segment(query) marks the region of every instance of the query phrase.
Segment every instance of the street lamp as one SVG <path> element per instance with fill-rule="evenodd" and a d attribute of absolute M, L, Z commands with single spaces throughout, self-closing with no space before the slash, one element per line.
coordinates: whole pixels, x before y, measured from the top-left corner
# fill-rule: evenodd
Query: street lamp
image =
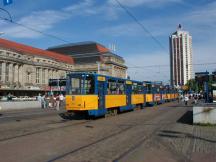
<path fill-rule="evenodd" d="M 98 61 L 96 61 L 97 65 L 97 70 L 98 68 L 97 72 L 98 70 L 98 74 L 100 74 L 100 62 Z"/>

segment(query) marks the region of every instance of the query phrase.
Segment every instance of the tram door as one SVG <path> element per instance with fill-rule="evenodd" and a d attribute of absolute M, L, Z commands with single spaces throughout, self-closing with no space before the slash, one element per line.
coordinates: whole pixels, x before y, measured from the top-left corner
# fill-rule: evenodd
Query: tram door
<path fill-rule="evenodd" d="M 126 95 L 127 99 L 126 102 L 127 100 L 127 105 L 131 105 L 131 100 L 132 88 L 132 84 L 126 84 Z"/>
<path fill-rule="evenodd" d="M 98 101 L 98 105 L 99 109 L 101 109 L 105 108 L 105 93 L 106 95 L 105 90 L 105 82 L 103 81 L 98 81 L 98 96 L 99 100 Z"/>

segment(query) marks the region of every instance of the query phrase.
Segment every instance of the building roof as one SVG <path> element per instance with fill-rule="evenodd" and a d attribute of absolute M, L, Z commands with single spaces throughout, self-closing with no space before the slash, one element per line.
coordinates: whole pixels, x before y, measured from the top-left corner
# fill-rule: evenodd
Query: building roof
<path fill-rule="evenodd" d="M 70 53 L 76 53 L 74 54 L 83 53 L 91 53 L 95 52 L 104 53 L 109 52 L 109 49 L 102 45 L 96 42 L 92 41 L 87 41 L 83 42 L 73 43 L 65 44 L 61 45 L 48 48 L 48 50 L 53 51 L 60 51 L 64 49 L 70 50 Z"/>
<path fill-rule="evenodd" d="M 65 55 L 54 52 L 48 51 L 26 45 L 18 43 L 4 39 L 1 39 L 0 37 L 0 47 L 6 48 L 12 50 L 23 53 L 30 55 L 34 55 L 48 58 L 53 59 L 57 61 L 66 63 L 70 64 L 74 64 L 74 61 L 72 57 L 70 56 Z"/>
<path fill-rule="evenodd" d="M 110 50 L 104 46 L 96 42 L 90 41 L 84 41 L 86 42 L 70 43 L 48 48 L 49 51 L 51 51 L 68 55 L 72 56 L 76 64 L 90 63 L 94 63 L 98 61 L 102 61 L 102 55 L 110 52 Z"/>

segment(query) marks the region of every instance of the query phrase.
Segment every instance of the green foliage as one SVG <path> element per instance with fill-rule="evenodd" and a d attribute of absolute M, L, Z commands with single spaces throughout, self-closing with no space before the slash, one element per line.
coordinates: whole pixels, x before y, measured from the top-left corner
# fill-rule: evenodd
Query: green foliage
<path fill-rule="evenodd" d="M 198 82 L 197 83 L 195 79 L 190 79 L 186 84 L 187 87 L 188 85 L 188 89 L 193 91 L 198 92 L 203 91 L 203 85 L 199 85 Z"/>

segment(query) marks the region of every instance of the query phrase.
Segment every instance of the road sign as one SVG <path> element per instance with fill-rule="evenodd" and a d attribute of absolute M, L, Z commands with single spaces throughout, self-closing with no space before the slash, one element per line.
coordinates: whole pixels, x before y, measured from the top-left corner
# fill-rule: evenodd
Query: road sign
<path fill-rule="evenodd" d="M 9 5 L 13 3 L 13 0 L 3 0 L 3 4 L 5 5 Z"/>

